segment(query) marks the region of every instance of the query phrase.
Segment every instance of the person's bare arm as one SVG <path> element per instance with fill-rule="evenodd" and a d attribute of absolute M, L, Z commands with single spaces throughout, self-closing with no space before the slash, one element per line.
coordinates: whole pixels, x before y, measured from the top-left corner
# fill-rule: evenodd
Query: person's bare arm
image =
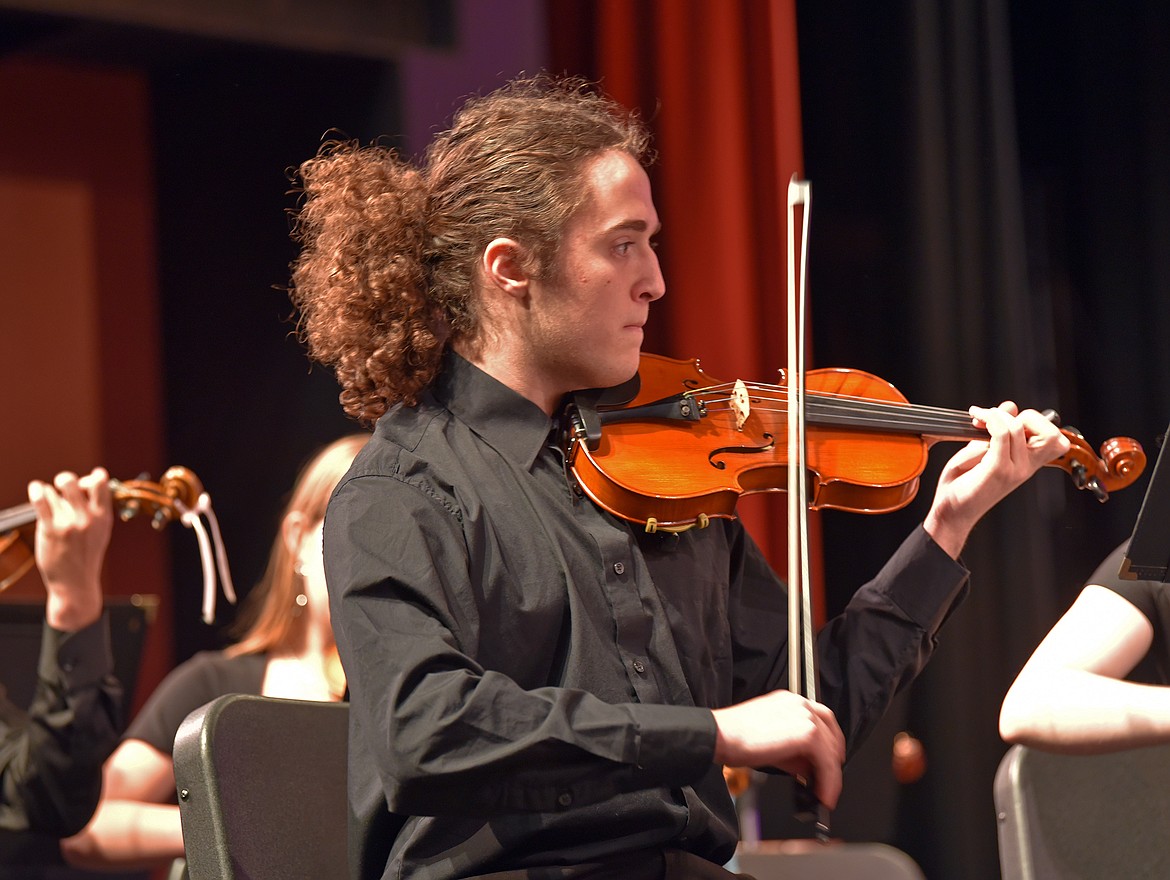
<path fill-rule="evenodd" d="M 1170 742 L 1170 687 L 1139 684 L 1120 680 L 1142 659 L 1152 642 L 1153 629 L 1149 620 L 1132 603 L 1106 587 L 1089 584 L 1043 640 L 1019 674 L 1006 696 L 1000 712 L 1000 734 L 1005 740 L 1047 750 L 1071 753 L 1097 753 Z"/>
<path fill-rule="evenodd" d="M 163 866 L 184 855 L 183 841 L 179 807 L 169 803 L 174 790 L 173 762 L 171 758 L 141 740 L 126 739 L 106 763 L 102 798 L 94 817 L 80 833 L 61 842 L 61 851 L 66 861 L 73 866 L 102 869 L 136 869 Z"/>

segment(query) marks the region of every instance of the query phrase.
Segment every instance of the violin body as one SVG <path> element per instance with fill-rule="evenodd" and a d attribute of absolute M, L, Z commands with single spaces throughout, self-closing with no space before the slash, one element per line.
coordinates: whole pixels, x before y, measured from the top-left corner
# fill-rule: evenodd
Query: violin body
<path fill-rule="evenodd" d="M 652 529 L 683 529 L 713 517 L 732 518 L 740 494 L 787 489 L 788 390 L 785 385 L 730 385 L 710 378 L 697 362 L 642 354 L 636 391 L 622 403 L 598 400 L 594 430 L 582 426 L 593 415 L 571 410 L 565 448 L 567 463 L 584 492 L 609 512 Z M 807 497 L 809 509 L 836 509 L 875 514 L 901 509 L 915 497 L 931 446 L 941 440 L 987 439 L 987 433 L 973 426 L 968 413 L 912 406 L 889 382 L 858 369 L 830 368 L 805 372 Z M 1053 464 L 1096 484 L 1101 493 L 1128 485 L 1140 475 L 1146 459 L 1136 441 L 1116 437 L 1107 444 L 1110 461 L 1101 461 L 1075 431 L 1065 430 L 1075 448 Z"/>
<path fill-rule="evenodd" d="M 33 567 L 35 560 L 31 544 L 32 536 L 18 529 L 0 533 L 0 593 L 22 578 Z"/>

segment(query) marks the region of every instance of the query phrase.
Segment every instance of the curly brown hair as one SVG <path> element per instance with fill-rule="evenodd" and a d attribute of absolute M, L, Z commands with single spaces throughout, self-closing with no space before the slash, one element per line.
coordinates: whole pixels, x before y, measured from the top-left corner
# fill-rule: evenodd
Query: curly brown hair
<path fill-rule="evenodd" d="M 412 406 L 437 375 L 445 347 L 455 339 L 474 339 L 479 330 L 477 287 L 479 259 L 486 245 L 500 236 L 521 242 L 534 277 L 554 277 L 558 241 L 568 220 L 585 199 L 584 165 L 602 152 L 620 149 L 644 164 L 650 162 L 649 133 L 639 118 L 580 79 L 541 76 L 514 81 L 488 95 L 470 98 L 456 115 L 451 128 L 435 137 L 418 169 L 385 146 L 331 141 L 297 170 L 302 194 L 292 233 L 302 250 L 293 265 L 290 298 L 299 311 L 298 331 L 312 358 L 333 368 L 341 388 L 341 405 L 351 417 L 370 424 L 398 401 Z"/>

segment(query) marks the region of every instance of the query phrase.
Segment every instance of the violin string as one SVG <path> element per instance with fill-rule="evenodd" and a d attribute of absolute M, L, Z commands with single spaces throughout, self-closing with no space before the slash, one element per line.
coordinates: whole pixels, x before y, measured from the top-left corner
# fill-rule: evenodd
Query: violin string
<path fill-rule="evenodd" d="M 881 401 L 848 395 L 820 392 L 807 395 L 806 412 L 825 417 L 848 417 L 855 423 L 869 425 L 894 420 L 901 428 L 913 424 L 940 430 L 959 430 L 966 434 L 974 431 L 969 414 L 962 411 L 904 403 Z M 766 411 L 786 412 L 787 392 L 769 389 L 755 397 L 757 401 L 785 403 L 782 408 L 765 407 Z M 730 402 L 730 398 L 710 396 L 721 386 L 694 392 L 710 409 Z"/>
<path fill-rule="evenodd" d="M 936 407 L 899 401 L 886 401 L 838 392 L 817 391 L 807 393 L 806 397 L 815 402 L 822 402 L 832 407 L 834 401 L 851 403 L 896 413 L 935 414 L 949 417 L 970 418 L 966 412 L 950 408 Z M 788 392 L 783 386 L 749 383 L 746 387 L 760 397 L 766 399 L 787 400 Z M 717 393 L 733 386 L 726 383 L 721 386 L 711 386 L 707 389 L 703 389 L 702 393 Z"/>
<path fill-rule="evenodd" d="M 828 399 L 812 401 L 807 408 L 826 417 L 837 416 L 852 416 L 863 420 L 904 422 L 920 424 L 971 426 L 971 418 L 969 414 L 956 411 L 940 411 L 920 410 L 910 407 L 878 402 L 847 401 L 837 402 Z M 765 399 L 757 402 L 765 405 L 756 407 L 773 412 L 785 412 L 787 405 L 775 406 L 776 401 Z"/>
<path fill-rule="evenodd" d="M 880 413 L 892 416 L 905 417 L 919 417 L 966 421 L 970 420 L 970 415 L 966 412 L 861 398 L 836 395 L 809 395 L 811 405 L 816 405 L 824 412 L 837 412 Z M 780 402 L 786 404 L 786 395 L 777 396 L 757 396 L 752 399 L 758 402 Z M 703 398 L 703 402 L 708 405 L 729 403 L 733 398 L 721 397 Z M 771 407 L 772 409 L 781 410 L 787 407 Z"/>
<path fill-rule="evenodd" d="M 807 393 L 807 398 L 815 402 L 826 402 L 829 406 L 833 400 L 878 408 L 887 408 L 892 412 L 933 413 L 943 415 L 970 418 L 965 412 L 951 408 L 936 407 L 897 401 L 887 401 L 836 392 L 817 391 Z M 766 399 L 787 400 L 788 394 L 784 386 L 749 383 L 745 387 L 757 396 Z M 690 391 L 693 396 L 699 396 L 716 401 L 730 399 L 733 383 L 724 383 Z M 711 395 L 727 395 L 723 397 Z"/>
<path fill-rule="evenodd" d="M 859 410 L 845 418 L 839 410 L 823 411 L 811 405 L 805 409 L 809 422 L 821 426 L 835 426 L 843 429 L 856 428 L 880 428 L 892 433 L 938 434 L 966 438 L 986 437 L 986 433 L 975 427 L 969 419 L 958 420 L 920 419 L 912 420 L 901 418 L 896 421 L 884 416 Z M 762 411 L 786 416 L 788 408 L 770 408 L 754 407 L 754 412 Z M 730 412 L 732 407 L 710 407 L 708 413 Z"/>
<path fill-rule="evenodd" d="M 867 425 L 885 424 L 894 429 L 912 429 L 918 427 L 957 430 L 967 432 L 974 429 L 969 416 L 955 416 L 924 415 L 896 408 L 888 409 L 860 406 L 843 407 L 839 406 L 827 406 L 811 403 L 805 408 L 820 424 L 838 423 L 844 427 L 854 423 Z M 757 406 L 753 410 L 783 414 L 787 413 L 787 406 Z M 731 405 L 725 401 L 706 406 L 709 412 L 732 410 Z"/>

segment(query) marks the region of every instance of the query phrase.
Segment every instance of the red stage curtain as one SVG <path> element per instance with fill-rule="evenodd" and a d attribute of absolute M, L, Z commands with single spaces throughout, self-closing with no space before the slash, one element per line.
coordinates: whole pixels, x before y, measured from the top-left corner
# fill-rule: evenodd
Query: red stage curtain
<path fill-rule="evenodd" d="M 668 296 L 652 312 L 645 349 L 675 357 L 700 358 L 704 369 L 715 378 L 778 382 L 777 370 L 786 364 L 787 188 L 792 175 L 803 176 L 796 29 L 795 0 L 549 0 L 551 69 L 596 78 L 614 98 L 639 110 L 652 126 L 659 158 L 651 171 L 657 207 L 664 223 L 660 250 Z M 786 503 L 783 494 L 741 498 L 739 513 L 778 571 L 787 570 Z M 815 515 L 810 522 L 815 599 L 821 609 L 819 528 Z M 810 225 L 815 230 L 815 192 Z"/>

